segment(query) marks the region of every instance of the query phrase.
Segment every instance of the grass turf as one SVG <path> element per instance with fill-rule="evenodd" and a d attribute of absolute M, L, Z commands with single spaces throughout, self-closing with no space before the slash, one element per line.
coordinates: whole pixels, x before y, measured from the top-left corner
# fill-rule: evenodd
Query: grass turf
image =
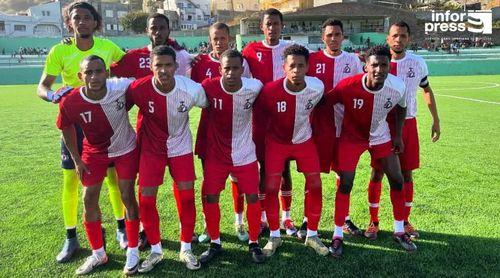
<path fill-rule="evenodd" d="M 391 238 L 392 216 L 387 183 L 384 184 L 381 213 L 381 234 L 376 241 L 346 238 L 345 256 L 341 259 L 319 257 L 296 239 L 285 237 L 284 243 L 277 254 L 262 265 L 253 265 L 247 253 L 247 245 L 238 241 L 234 233 L 233 223 L 234 219 L 229 187 L 221 195 L 221 228 L 224 253 L 216 261 L 196 272 L 189 271 L 178 261 L 179 237 L 179 225 L 171 188 L 171 179 L 167 176 L 158 198 L 165 260 L 150 276 L 334 276 L 496 276 L 500 275 L 500 204 L 500 149 L 499 145 L 500 97 L 499 76 L 461 76 L 457 77 L 432 77 L 431 82 L 435 92 L 441 118 L 442 137 L 438 143 L 430 143 L 430 115 L 419 95 L 419 124 L 422 168 L 414 174 L 416 192 L 412 220 L 421 233 L 417 252 L 408 255 L 393 243 Z M 0 86 L 0 214 L 0 276 L 72 276 L 76 268 L 90 252 L 81 224 L 78 228 L 80 241 L 84 249 L 70 263 L 58 264 L 54 259 L 65 237 L 61 209 L 61 172 L 59 168 L 59 133 L 54 124 L 58 107 L 39 100 L 35 94 L 35 85 Z M 115 224 L 107 195 L 107 189 L 104 185 L 100 204 L 103 211 L 103 226 L 107 228 L 109 263 L 95 272 L 94 277 L 121 275 L 126 253 L 118 249 L 114 236 Z M 365 153 L 360 162 L 351 200 L 351 216 L 356 223 L 363 227 L 369 222 L 366 188 L 369 175 L 369 157 Z M 323 176 L 323 213 L 320 225 L 320 234 L 325 244 L 329 244 L 333 222 L 334 187 L 333 174 Z M 302 217 L 303 205 L 303 177 L 294 171 L 293 178 L 294 183 L 292 215 L 298 225 Z M 197 160 L 196 198 L 197 202 L 197 233 L 203 228 L 199 190 L 202 172 Z M 195 133 L 199 110 L 192 111 L 191 128 Z M 194 254 L 199 255 L 207 248 L 208 244 L 194 244 Z M 484 103 L 451 97 L 479 99 L 496 103 Z M 265 244 L 267 238 L 261 238 L 261 246 Z M 144 259 L 148 253 L 142 253 Z"/>

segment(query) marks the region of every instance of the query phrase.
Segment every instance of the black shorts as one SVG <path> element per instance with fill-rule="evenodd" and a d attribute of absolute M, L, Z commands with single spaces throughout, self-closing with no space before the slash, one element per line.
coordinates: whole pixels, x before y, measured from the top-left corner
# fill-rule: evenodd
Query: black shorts
<path fill-rule="evenodd" d="M 70 170 L 75 169 L 74 161 L 73 160 L 70 153 L 65 144 L 62 138 L 61 139 L 61 167 L 64 169 Z M 75 125 L 77 141 L 78 149 L 78 151 L 80 155 L 82 154 L 83 142 L 84 135 L 82 129 L 77 125 Z"/>

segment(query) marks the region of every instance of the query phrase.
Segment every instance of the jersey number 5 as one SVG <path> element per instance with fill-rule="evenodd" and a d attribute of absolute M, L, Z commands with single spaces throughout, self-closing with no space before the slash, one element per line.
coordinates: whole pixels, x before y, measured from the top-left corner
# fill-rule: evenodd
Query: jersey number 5
<path fill-rule="evenodd" d="M 82 118 L 84 122 L 84 123 L 88 124 L 86 123 L 91 123 L 92 119 L 91 115 L 91 111 L 85 111 L 87 112 L 80 113 L 80 115 Z"/>
<path fill-rule="evenodd" d="M 354 107 L 354 109 L 361 109 L 364 103 L 364 100 L 362 99 L 353 99 Z"/>
<path fill-rule="evenodd" d="M 277 111 L 280 112 L 286 112 L 286 102 L 284 101 L 280 101 L 282 102 L 277 102 Z"/>

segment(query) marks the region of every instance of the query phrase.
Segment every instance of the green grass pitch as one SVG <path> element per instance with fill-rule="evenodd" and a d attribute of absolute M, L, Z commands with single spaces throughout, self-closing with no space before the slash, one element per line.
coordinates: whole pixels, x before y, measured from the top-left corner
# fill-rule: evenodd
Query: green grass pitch
<path fill-rule="evenodd" d="M 420 94 L 418 119 L 421 143 L 421 169 L 414 174 L 416 190 L 412 221 L 421 233 L 417 252 L 408 255 L 391 240 L 392 216 L 387 185 L 385 181 L 381 205 L 381 235 L 374 243 L 363 239 L 346 238 L 345 256 L 341 259 L 319 257 L 296 239 L 285 237 L 284 243 L 277 254 L 262 265 L 253 265 L 247 253 L 247 244 L 239 242 L 234 233 L 232 204 L 229 190 L 224 191 L 221 198 L 223 255 L 213 263 L 197 272 L 190 272 L 178 261 L 179 227 L 169 176 L 161 188 L 158 199 L 165 260 L 152 272 L 151 276 L 243 276 L 247 277 L 272 276 L 482 276 L 500 276 L 500 86 L 500 76 L 431 77 L 441 118 L 442 136 L 437 143 L 430 143 L 430 115 Z M 73 276 L 75 270 L 90 253 L 82 226 L 78 227 L 80 241 L 84 249 L 70 263 L 58 264 L 54 259 L 65 237 L 61 209 L 61 172 L 59 166 L 59 133 L 55 126 L 57 106 L 42 101 L 35 96 L 35 85 L 21 86 L 0 86 L 0 277 L 23 276 L 40 277 Z M 126 254 L 118 248 L 114 236 L 115 224 L 109 203 L 106 186 L 102 186 L 101 205 L 103 212 L 103 226 L 107 228 L 109 263 L 95 272 L 94 276 L 120 277 Z M 351 216 L 363 229 L 369 221 L 366 187 L 369 175 L 368 155 L 364 154 L 360 162 L 351 200 Z M 323 176 L 323 210 L 320 231 L 324 243 L 329 245 L 333 221 L 334 187 L 333 174 Z M 295 172 L 292 216 L 297 224 L 301 221 L 303 208 L 303 177 Z M 199 189 L 202 173 L 197 160 L 196 196 L 197 200 L 197 233 L 203 230 Z M 194 109 L 191 120 L 192 132 L 196 131 L 199 109 Z M 194 244 L 194 254 L 199 255 L 207 248 L 207 244 Z M 265 244 L 267 238 L 261 238 L 261 246 Z M 141 253 L 143 260 L 147 254 Z"/>

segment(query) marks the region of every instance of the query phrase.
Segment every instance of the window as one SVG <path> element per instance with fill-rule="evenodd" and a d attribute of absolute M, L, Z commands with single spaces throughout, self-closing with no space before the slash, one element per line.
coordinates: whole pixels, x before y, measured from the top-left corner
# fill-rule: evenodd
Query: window
<path fill-rule="evenodd" d="M 199 21 L 203 20 L 202 19 L 201 15 L 197 15 L 197 20 Z"/>
<path fill-rule="evenodd" d="M 106 30 L 112 30 L 112 25 L 110 24 L 106 24 Z"/>
<path fill-rule="evenodd" d="M 50 16 L 50 11 L 46 11 L 46 16 Z"/>
<path fill-rule="evenodd" d="M 192 20 L 192 15 L 188 15 L 187 20 L 190 21 Z"/>
<path fill-rule="evenodd" d="M 5 22 L 4 21 L 0 21 L 0 31 L 5 31 Z"/>
<path fill-rule="evenodd" d="M 106 10 L 105 13 L 106 17 L 113 17 L 114 15 L 113 10 Z"/>
<path fill-rule="evenodd" d="M 14 30 L 17 31 L 26 31 L 26 25 L 14 25 Z"/>
<path fill-rule="evenodd" d="M 45 11 L 42 11 L 42 16 L 46 16 Z"/>
<path fill-rule="evenodd" d="M 120 18 L 126 15 L 127 15 L 127 11 L 118 11 L 117 14 L 118 18 Z"/>

